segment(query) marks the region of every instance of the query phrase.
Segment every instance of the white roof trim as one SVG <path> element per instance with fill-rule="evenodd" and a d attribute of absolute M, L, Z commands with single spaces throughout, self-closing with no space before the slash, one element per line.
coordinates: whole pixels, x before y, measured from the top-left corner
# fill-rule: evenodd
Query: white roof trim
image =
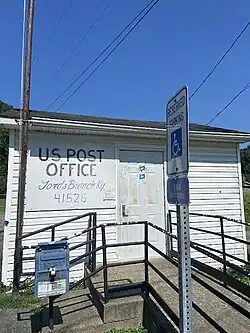
<path fill-rule="evenodd" d="M 0 124 L 4 126 L 2 127 L 8 128 L 6 129 L 12 128 L 17 126 L 17 123 L 15 119 L 6 118 L 2 118 L 1 116 L 0 120 Z"/>
<path fill-rule="evenodd" d="M 30 123 L 30 131 L 43 131 L 59 133 L 78 134 L 106 135 L 107 136 L 123 136 L 127 134 L 130 136 L 157 138 L 164 138 L 166 130 L 161 128 L 157 128 L 137 126 L 113 124 L 108 124 L 93 122 L 84 122 L 47 118 L 33 117 Z M 216 141 L 228 141 L 240 143 L 250 142 L 250 134 L 238 133 L 234 133 L 214 132 L 190 131 L 190 138 L 193 140 Z M 17 129 L 19 120 L 2 117 L 4 118 L 0 118 L 0 122 L 6 129 Z"/>

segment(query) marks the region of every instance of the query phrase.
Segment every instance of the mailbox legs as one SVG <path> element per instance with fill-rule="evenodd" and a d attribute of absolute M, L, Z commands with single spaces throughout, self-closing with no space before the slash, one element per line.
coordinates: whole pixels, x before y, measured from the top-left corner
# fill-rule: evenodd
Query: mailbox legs
<path fill-rule="evenodd" d="M 53 330 L 54 326 L 54 296 L 49 296 L 49 329 L 52 330 Z M 49 271 L 50 279 L 51 283 L 53 283 L 55 279 L 55 275 L 56 273 L 54 269 L 52 267 Z"/>
<path fill-rule="evenodd" d="M 49 329 L 52 330 L 53 330 L 54 326 L 54 310 L 53 312 L 54 308 L 54 298 L 55 297 L 51 296 L 49 298 Z"/>

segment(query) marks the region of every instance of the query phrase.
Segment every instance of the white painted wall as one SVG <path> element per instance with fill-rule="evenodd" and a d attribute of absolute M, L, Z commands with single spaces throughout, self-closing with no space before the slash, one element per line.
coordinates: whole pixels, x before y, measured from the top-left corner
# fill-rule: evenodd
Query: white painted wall
<path fill-rule="evenodd" d="M 205 143 L 202 148 L 200 145 L 191 145 L 190 152 L 190 170 L 189 174 L 190 182 L 190 212 L 196 212 L 204 214 L 219 215 L 235 219 L 239 221 L 244 221 L 244 214 L 241 200 L 242 196 L 241 187 L 241 175 L 240 164 L 238 160 L 238 145 L 234 144 L 209 144 Z M 222 251 L 221 239 L 219 236 L 206 234 L 198 231 L 190 230 L 191 240 L 211 247 Z M 219 219 L 203 217 L 190 216 L 190 226 L 207 229 L 211 231 L 220 232 L 220 223 Z M 245 249 L 244 245 L 232 240 L 226 239 L 226 252 L 242 259 L 245 259 Z M 228 221 L 224 221 L 224 226 L 225 234 L 244 239 L 245 230 L 244 226 Z M 203 262 L 211 264 L 218 267 L 218 263 L 192 249 L 191 254 L 193 258 L 202 259 Z M 228 261 L 233 261 L 229 257 Z"/>
<path fill-rule="evenodd" d="M 219 143 L 191 142 L 190 184 L 191 192 L 191 211 L 196 212 L 223 215 L 240 220 L 242 219 L 242 212 L 240 182 L 240 171 L 237 156 L 238 145 L 234 144 Z M 116 195 L 112 205 L 105 206 L 102 202 L 98 207 L 92 207 L 91 211 L 97 211 L 98 224 L 120 221 L 120 208 L 117 201 L 119 176 L 116 171 L 119 165 L 118 155 L 119 149 L 149 149 L 165 151 L 165 144 L 164 140 L 147 141 L 143 140 L 108 138 L 61 135 L 38 132 L 31 132 L 29 139 L 32 146 L 36 141 L 41 144 L 50 142 L 51 147 L 55 147 L 55 143 L 61 147 L 76 146 L 89 147 L 89 143 L 103 147 L 112 147 L 114 154 L 114 158 L 109 166 L 114 171 L 108 176 L 111 183 L 112 190 Z M 5 228 L 4 241 L 3 268 L 2 279 L 5 284 L 12 279 L 13 260 L 17 203 L 18 170 L 19 166 L 18 135 L 11 132 L 10 148 L 6 219 L 9 223 Z M 72 207 L 63 210 L 50 205 L 51 210 L 44 210 L 44 203 L 41 203 L 43 210 L 39 211 L 35 210 L 25 210 L 24 223 L 24 233 L 39 229 L 43 227 L 89 211 L 88 209 L 79 210 Z M 86 227 L 87 219 L 63 226 L 56 233 L 56 237 L 70 236 Z M 219 223 L 212 219 L 191 217 L 191 225 L 219 231 Z M 198 242 L 202 242 L 220 249 L 220 242 L 218 237 L 209 236 L 205 239 L 203 233 L 191 232 L 191 238 Z M 227 222 L 225 228 L 227 233 L 240 238 L 244 237 L 242 226 Z M 244 257 L 244 247 L 232 241 L 227 241 L 227 252 Z M 32 168 L 30 156 L 28 162 L 28 179 L 35 180 L 41 178 L 42 169 Z M 45 233 L 39 237 L 35 236 L 31 239 L 27 239 L 24 243 L 30 245 L 49 240 L 49 234 Z M 107 242 L 114 243 L 117 239 L 116 227 L 107 228 Z M 79 278 L 82 274 L 82 264 L 70 272 L 71 278 Z M 117 260 L 116 249 L 108 249 L 109 260 Z M 24 266 L 24 271 L 34 269 L 34 263 L 28 261 Z M 71 259 L 82 253 L 82 249 L 78 249 L 71 255 Z M 79 242 L 79 238 L 72 239 L 71 244 Z M 30 255 L 35 252 L 26 250 L 26 255 Z M 45 197 L 40 196 L 40 200 L 52 200 Z M 211 260 L 203 257 L 203 261 L 211 263 Z M 31 194 L 35 188 L 30 184 Z M 35 200 L 35 205 L 39 205 L 39 200 Z M 193 253 L 196 257 L 200 257 L 198 253 Z M 101 252 L 97 260 L 101 260 Z M 100 243 L 100 233 L 97 239 Z M 170 208 L 166 203 L 166 209 Z"/>

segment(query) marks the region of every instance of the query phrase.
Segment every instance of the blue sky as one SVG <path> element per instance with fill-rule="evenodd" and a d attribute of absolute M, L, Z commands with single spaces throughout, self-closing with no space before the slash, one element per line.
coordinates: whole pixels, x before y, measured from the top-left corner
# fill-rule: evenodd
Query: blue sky
<path fill-rule="evenodd" d="M 158 120 L 165 120 L 165 106 L 169 98 L 184 84 L 188 85 L 190 94 L 204 78 L 249 20 L 250 16 L 250 0 L 244 0 L 206 0 L 171 1 L 161 0 L 140 25 L 97 72 L 59 112 L 135 119 Z M 54 75 L 74 47 L 81 36 L 86 32 L 108 0 L 73 0 L 67 15 L 49 42 L 48 39 L 69 0 L 35 0 L 35 9 L 33 59 L 39 58 L 33 67 L 32 76 L 31 109 L 45 109 L 102 50 L 139 11 L 147 4 L 150 0 L 113 0 L 101 19 L 81 45 L 74 57 L 56 77 Z M 205 124 L 239 92 L 246 83 L 250 81 L 250 27 L 213 75 L 190 102 L 190 121 Z M 0 60 L 0 99 L 19 108 L 20 103 L 21 34 L 22 30 L 22 0 L 9 0 L 0 2 L 0 37 L 2 48 Z M 249 88 L 235 103 L 213 122 L 212 125 L 250 131 Z M 54 111 L 59 103 L 49 110 Z"/>

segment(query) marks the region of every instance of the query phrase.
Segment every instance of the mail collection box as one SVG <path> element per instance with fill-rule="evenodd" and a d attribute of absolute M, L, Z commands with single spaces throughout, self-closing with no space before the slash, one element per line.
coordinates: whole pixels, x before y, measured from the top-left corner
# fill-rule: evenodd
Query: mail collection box
<path fill-rule="evenodd" d="M 35 297 L 46 297 L 60 295 L 66 293 L 69 289 L 69 249 L 67 241 L 59 241 L 57 242 L 39 243 L 36 249 L 35 254 L 35 292 L 34 290 Z"/>

